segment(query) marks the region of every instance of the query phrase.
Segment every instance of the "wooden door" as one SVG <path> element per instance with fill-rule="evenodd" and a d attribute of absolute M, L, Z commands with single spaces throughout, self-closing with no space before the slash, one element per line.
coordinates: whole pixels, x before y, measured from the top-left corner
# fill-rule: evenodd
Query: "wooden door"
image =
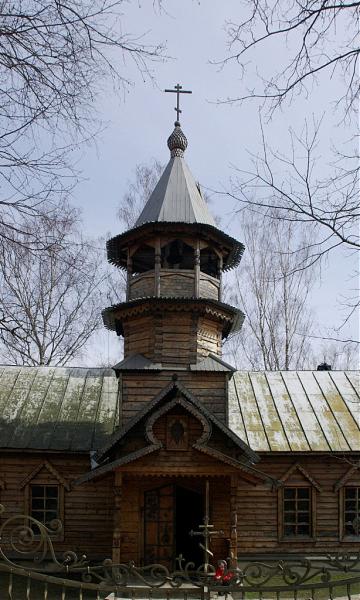
<path fill-rule="evenodd" d="M 150 490 L 145 492 L 144 503 L 144 564 L 161 563 L 170 569 L 173 568 L 175 559 L 174 526 L 175 490 L 175 485 L 167 485 L 156 489 Z"/>

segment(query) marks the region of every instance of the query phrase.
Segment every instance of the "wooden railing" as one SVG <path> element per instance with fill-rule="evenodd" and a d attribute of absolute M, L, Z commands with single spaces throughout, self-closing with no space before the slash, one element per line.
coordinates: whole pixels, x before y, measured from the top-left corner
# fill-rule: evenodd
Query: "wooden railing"
<path fill-rule="evenodd" d="M 144 297 L 152 296 L 187 297 L 200 297 L 220 300 L 220 280 L 199 270 L 198 277 L 198 285 L 196 285 L 196 273 L 194 270 L 176 269 L 161 269 L 156 272 L 154 270 L 148 271 L 139 275 L 130 276 L 128 287 L 128 300 Z"/>

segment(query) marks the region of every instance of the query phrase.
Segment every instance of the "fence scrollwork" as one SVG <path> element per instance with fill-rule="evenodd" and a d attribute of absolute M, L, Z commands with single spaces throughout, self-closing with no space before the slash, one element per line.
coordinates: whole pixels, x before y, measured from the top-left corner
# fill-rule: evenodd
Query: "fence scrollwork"
<path fill-rule="evenodd" d="M 230 592 L 241 592 L 241 597 L 245 598 L 247 593 L 257 591 L 262 593 L 270 591 L 278 593 L 302 589 L 307 590 L 317 589 L 326 587 L 330 590 L 336 586 L 345 586 L 360 585 L 360 552 L 356 555 L 345 554 L 329 555 L 320 560 L 295 560 L 264 562 L 254 561 L 245 563 L 242 559 L 234 558 L 222 561 L 222 570 L 210 564 L 202 565 L 196 569 L 194 564 L 186 561 L 181 555 L 176 559 L 176 570 L 169 570 L 165 565 L 155 564 L 139 567 L 133 561 L 126 564 L 114 564 L 111 559 L 106 559 L 99 564 L 92 564 L 84 554 L 80 556 L 71 550 L 64 552 L 60 558 L 54 551 L 53 538 L 62 531 L 61 521 L 52 521 L 48 527 L 29 515 L 17 515 L 6 518 L 0 526 L 0 570 L 19 571 L 23 568 L 26 559 L 26 576 L 39 578 L 39 573 L 44 573 L 45 562 L 47 572 L 69 578 L 81 579 L 85 585 L 107 589 L 112 586 L 116 589 L 132 587 L 154 589 L 165 589 L 200 588 L 204 598 L 204 589 L 226 594 Z M 3 518 L 5 507 L 0 504 L 0 514 Z"/>

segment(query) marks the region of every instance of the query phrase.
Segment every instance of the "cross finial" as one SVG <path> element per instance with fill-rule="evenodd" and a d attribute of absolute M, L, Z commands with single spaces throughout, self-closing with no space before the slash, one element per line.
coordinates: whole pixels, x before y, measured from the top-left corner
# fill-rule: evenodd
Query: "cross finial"
<path fill-rule="evenodd" d="M 167 89 L 163 90 L 166 92 L 175 93 L 177 94 L 177 105 L 174 109 L 177 113 L 177 122 L 179 122 L 179 116 L 182 111 L 181 110 L 179 106 L 179 102 L 180 94 L 190 94 L 193 92 L 188 90 L 183 90 L 181 85 L 179 83 L 173 87 L 175 88 L 173 89 Z"/>

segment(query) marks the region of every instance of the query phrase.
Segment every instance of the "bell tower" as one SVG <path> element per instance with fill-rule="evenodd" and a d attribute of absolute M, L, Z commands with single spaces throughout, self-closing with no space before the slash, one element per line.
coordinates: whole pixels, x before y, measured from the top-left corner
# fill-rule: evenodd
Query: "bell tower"
<path fill-rule="evenodd" d="M 126 301 L 103 311 L 105 325 L 124 337 L 124 357 L 139 353 L 153 362 L 172 367 L 194 364 L 211 353 L 221 357 L 222 340 L 233 330 L 241 327 L 243 315 L 240 311 L 222 302 L 222 271 L 233 268 L 240 260 L 243 250 L 243 245 L 218 229 L 202 195 L 184 159 L 184 153 L 188 143 L 179 122 L 175 122 L 175 127 L 167 142 L 170 152 L 170 161 L 133 228 L 109 240 L 107 248 L 109 262 L 127 271 L 127 286 Z"/>
<path fill-rule="evenodd" d="M 221 358 L 223 340 L 233 331 L 240 330 L 244 317 L 241 311 L 225 303 L 222 297 L 222 276 L 224 271 L 231 269 L 239 263 L 244 249 L 243 245 L 217 227 L 199 187 L 183 157 L 188 143 L 178 120 L 167 142 L 170 153 L 170 159 L 154 190 L 147 201 L 134 227 L 109 240 L 107 244 L 108 261 L 127 272 L 127 288 L 125 301 L 103 310 L 104 325 L 124 338 L 124 360 L 113 368 L 120 373 L 142 370 L 165 373 L 191 372 L 208 371 L 233 371 L 229 365 L 225 368 Z"/>

